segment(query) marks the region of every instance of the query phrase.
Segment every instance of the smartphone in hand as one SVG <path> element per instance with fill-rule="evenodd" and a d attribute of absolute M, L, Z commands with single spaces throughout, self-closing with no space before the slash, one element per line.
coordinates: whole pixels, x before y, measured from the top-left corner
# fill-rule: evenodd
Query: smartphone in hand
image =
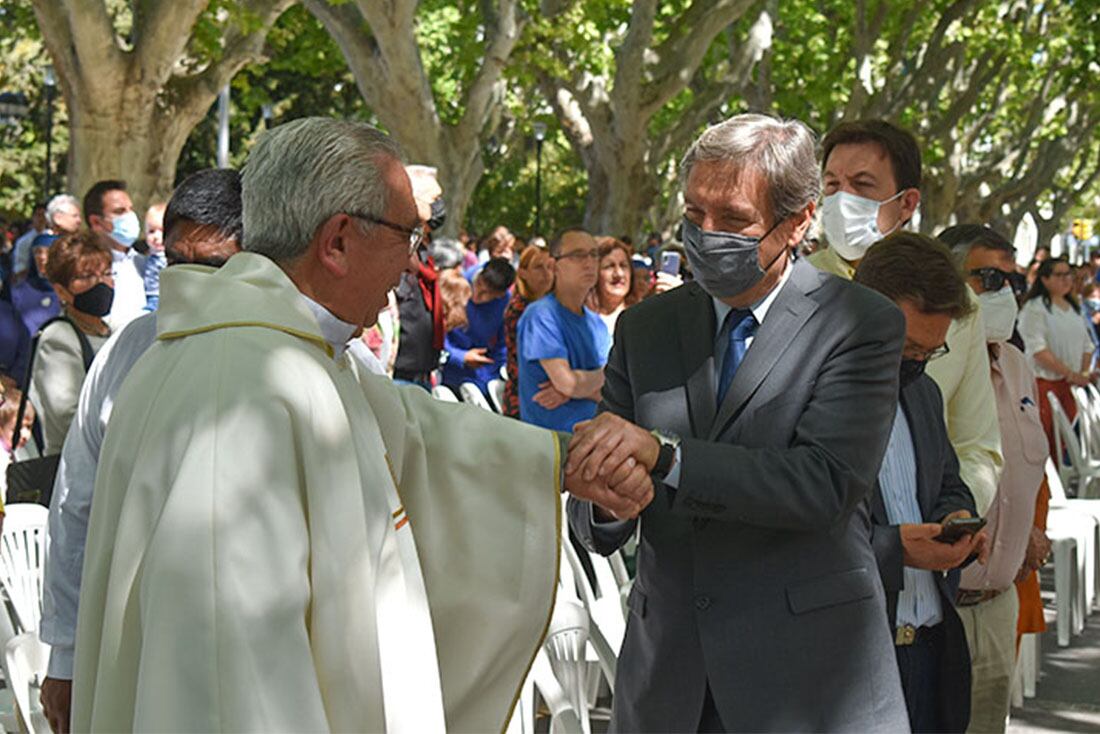
<path fill-rule="evenodd" d="M 954 543 L 965 536 L 975 534 L 983 528 L 987 522 L 985 518 L 950 518 L 942 524 L 943 529 L 940 535 L 936 536 L 934 540 L 945 543 Z"/>
<path fill-rule="evenodd" d="M 680 276 L 681 257 L 680 253 L 673 251 L 665 251 L 662 255 L 661 260 L 660 271 L 670 275 Z"/>

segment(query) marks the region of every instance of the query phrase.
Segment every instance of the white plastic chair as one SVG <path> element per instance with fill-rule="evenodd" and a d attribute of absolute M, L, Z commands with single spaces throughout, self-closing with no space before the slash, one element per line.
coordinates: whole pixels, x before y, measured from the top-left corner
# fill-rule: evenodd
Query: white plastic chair
<path fill-rule="evenodd" d="M 460 402 L 458 398 L 450 388 L 442 385 L 438 385 L 433 387 L 431 392 L 433 397 L 444 402 L 449 402 L 456 403 Z"/>
<path fill-rule="evenodd" d="M 1079 578 L 1076 540 L 1072 536 L 1063 534 L 1048 526 L 1047 533 L 1052 543 L 1054 562 L 1056 617 L 1057 638 L 1059 646 L 1064 647 L 1069 646 L 1074 626 L 1074 610 L 1077 605 Z"/>
<path fill-rule="evenodd" d="M 504 403 L 505 381 L 501 379 L 492 379 L 488 385 L 489 396 L 493 407 L 497 413 L 504 415 Z"/>
<path fill-rule="evenodd" d="M 1079 563 L 1083 566 L 1082 590 L 1085 597 L 1085 611 L 1090 614 L 1092 609 L 1100 600 L 1100 499 L 1088 499 L 1068 498 L 1052 461 L 1047 461 L 1046 474 L 1051 495 L 1048 525 L 1052 522 L 1063 531 L 1072 532 L 1078 540 Z"/>
<path fill-rule="evenodd" d="M 588 714 L 588 664 L 586 655 L 589 638 L 589 617 L 583 606 L 573 601 L 559 600 L 555 607 L 544 647 L 555 677 L 560 684 L 574 711 L 578 713 L 583 734 L 590 734 L 591 729 Z"/>
<path fill-rule="evenodd" d="M 1076 435 L 1068 418 L 1055 395 L 1049 392 L 1046 396 L 1051 408 L 1054 425 L 1056 454 L 1055 458 L 1058 466 L 1063 485 L 1075 487 L 1079 496 L 1090 496 L 1092 482 L 1100 478 L 1100 461 L 1090 458 L 1083 448 L 1082 439 Z M 1063 454 L 1068 454 L 1070 463 L 1067 467 L 1061 461 Z"/>
<path fill-rule="evenodd" d="M 48 509 L 35 503 L 17 503 L 6 506 L 2 534 L 0 538 L 0 583 L 7 594 L 15 614 L 14 622 L 19 632 L 37 632 L 41 611 L 44 562 Z"/>
<path fill-rule="evenodd" d="M 538 699 L 542 699 L 549 710 L 551 719 L 549 728 L 550 734 L 583 734 L 581 717 L 573 707 L 561 686 L 554 673 L 545 649 L 540 649 L 533 662 L 531 670 L 524 684 L 511 720 L 505 730 L 506 734 L 533 734 L 537 731 Z"/>
<path fill-rule="evenodd" d="M 489 404 L 484 395 L 476 384 L 471 382 L 464 382 L 459 387 L 459 391 L 463 402 L 471 404 L 490 412 L 494 412 L 492 408 Z"/>
<path fill-rule="evenodd" d="M 5 647 L 4 664 L 5 679 L 14 697 L 22 729 L 31 734 L 51 734 L 51 729 L 44 715 L 40 701 L 40 691 L 41 681 L 45 678 L 49 654 L 49 646 L 40 641 L 36 632 L 25 632 L 9 640 Z"/>

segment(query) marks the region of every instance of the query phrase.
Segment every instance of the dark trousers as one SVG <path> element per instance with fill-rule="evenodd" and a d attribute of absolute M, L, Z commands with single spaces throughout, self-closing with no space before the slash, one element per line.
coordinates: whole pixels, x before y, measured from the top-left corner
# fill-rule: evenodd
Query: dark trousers
<path fill-rule="evenodd" d="M 902 685 L 912 732 L 936 732 L 944 730 L 939 721 L 939 705 L 938 696 L 942 649 L 945 641 L 943 624 L 930 628 L 921 628 L 913 645 L 895 647 Z"/>
<path fill-rule="evenodd" d="M 698 729 L 699 734 L 707 734 L 727 731 L 721 720 L 719 713 L 714 702 L 710 687 L 708 681 Z"/>

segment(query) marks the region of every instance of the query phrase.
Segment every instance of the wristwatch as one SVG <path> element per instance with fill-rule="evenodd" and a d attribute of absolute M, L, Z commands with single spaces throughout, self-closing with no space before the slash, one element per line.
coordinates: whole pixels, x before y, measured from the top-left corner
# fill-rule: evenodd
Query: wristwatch
<path fill-rule="evenodd" d="M 659 443 L 659 453 L 652 472 L 658 479 L 664 479 L 673 468 L 676 452 L 681 443 L 681 438 L 674 434 L 655 429 L 650 432 Z"/>

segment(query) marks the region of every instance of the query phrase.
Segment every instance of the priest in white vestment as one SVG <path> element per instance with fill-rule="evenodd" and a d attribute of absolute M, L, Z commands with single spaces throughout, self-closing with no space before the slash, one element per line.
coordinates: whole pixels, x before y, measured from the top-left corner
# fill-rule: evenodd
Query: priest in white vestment
<path fill-rule="evenodd" d="M 357 366 L 343 348 L 378 313 L 418 244 L 416 207 L 397 150 L 388 138 L 367 125 L 313 118 L 289 123 L 266 133 L 251 154 L 243 176 L 245 251 L 219 270 L 183 265 L 164 272 L 156 342 L 134 366 L 114 406 L 99 465 L 89 527 L 77 626 L 72 724 L 75 731 L 491 731 L 503 729 L 546 628 L 553 602 L 560 532 L 561 446 L 556 435 L 461 406 L 436 403 L 419 388 L 399 388 Z M 638 513 L 653 495 L 643 467 L 629 465 L 614 488 L 567 479 L 567 488 L 623 516 Z"/>

